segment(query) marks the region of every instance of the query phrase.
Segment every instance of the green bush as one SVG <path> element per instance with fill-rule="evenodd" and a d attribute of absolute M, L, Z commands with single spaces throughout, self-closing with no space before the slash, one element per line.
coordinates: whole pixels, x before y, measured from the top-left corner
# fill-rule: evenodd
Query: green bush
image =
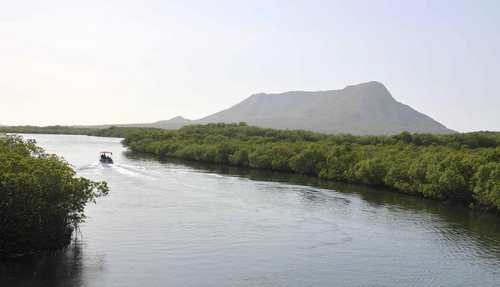
<path fill-rule="evenodd" d="M 48 155 L 32 141 L 24 141 L 16 136 L 0 140 L 0 256 L 6 256 L 59 248 L 68 244 L 74 229 L 85 219 L 84 210 L 86 203 L 93 201 L 98 197 L 106 194 L 108 190 L 105 182 L 93 182 L 87 179 L 75 176 L 75 172 L 66 162 L 54 155 Z"/>
<path fill-rule="evenodd" d="M 494 163 L 490 163 L 480 166 L 474 176 L 474 189 L 473 187 L 474 196 L 480 204 L 488 207 L 492 207 L 500 209 L 500 165 L 499 161 Z"/>
<path fill-rule="evenodd" d="M 290 158 L 289 163 L 290 166 L 293 171 L 300 174 L 313 175 L 317 175 L 323 167 L 325 163 L 325 152 L 319 148 L 315 146 L 311 146 L 299 152 Z"/>

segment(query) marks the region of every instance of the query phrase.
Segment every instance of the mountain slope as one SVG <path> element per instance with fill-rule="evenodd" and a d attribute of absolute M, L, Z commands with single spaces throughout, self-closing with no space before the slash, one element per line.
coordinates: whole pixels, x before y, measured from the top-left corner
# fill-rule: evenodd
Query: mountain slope
<path fill-rule="evenodd" d="M 165 129 L 177 129 L 185 125 L 188 125 L 194 123 L 191 120 L 178 116 L 168 120 L 159 121 L 147 124 L 138 124 L 135 126 L 140 127 L 160 128 Z"/>
<path fill-rule="evenodd" d="M 438 122 L 406 105 L 396 101 L 384 85 L 378 82 L 368 82 L 356 85 L 348 86 L 340 90 L 316 91 L 312 92 L 304 91 L 294 91 L 276 94 L 268 94 L 262 93 L 253 95 L 230 108 L 198 120 L 191 120 L 179 117 L 153 123 L 131 124 L 122 124 L 114 126 L 141 127 L 172 129 L 177 129 L 185 125 L 194 124 L 217 123 L 232 123 L 245 122 L 254 126 L 282 129 L 299 129 L 310 130 L 325 133 L 348 133 L 358 135 L 371 135 L 394 134 L 404 131 L 423 133 L 450 133 L 454 132 Z M 111 126 L 109 125 L 92 126 L 103 128 Z"/>
<path fill-rule="evenodd" d="M 257 94 L 250 97 L 230 108 L 196 121 L 197 123 L 234 122 L 246 122 L 251 125 L 273 128 L 286 129 L 302 129 L 328 133 L 375 134 L 392 134 L 404 131 L 427 133 L 448 133 L 453 132 L 440 123 L 425 115 L 416 111 L 410 107 L 396 101 L 382 83 L 369 82 L 357 85 L 349 86 L 341 90 L 319 91 L 315 92 L 297 91 L 275 94 Z"/>

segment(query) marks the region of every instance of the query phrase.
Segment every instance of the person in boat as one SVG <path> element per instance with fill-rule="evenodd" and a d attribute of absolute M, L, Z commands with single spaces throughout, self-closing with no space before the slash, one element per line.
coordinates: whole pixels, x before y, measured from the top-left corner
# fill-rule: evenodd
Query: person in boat
<path fill-rule="evenodd" d="M 113 163 L 113 161 L 111 157 L 111 152 L 101 152 L 100 157 L 100 161 L 103 163 Z M 109 153 L 110 155 L 108 156 L 107 154 Z"/>

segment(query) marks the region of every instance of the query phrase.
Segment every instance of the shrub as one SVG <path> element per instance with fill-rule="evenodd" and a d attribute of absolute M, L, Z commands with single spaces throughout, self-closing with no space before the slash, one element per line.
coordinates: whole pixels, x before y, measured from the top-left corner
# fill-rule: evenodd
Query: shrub
<path fill-rule="evenodd" d="M 87 179 L 75 176 L 75 172 L 66 162 L 54 155 L 48 155 L 32 141 L 24 141 L 20 138 L 14 137 L 0 140 L 0 256 L 7 256 L 63 247 L 69 243 L 73 230 L 85 219 L 84 210 L 86 203 L 94 201 L 97 197 L 107 194 L 108 189 L 105 182 L 94 182 Z"/>

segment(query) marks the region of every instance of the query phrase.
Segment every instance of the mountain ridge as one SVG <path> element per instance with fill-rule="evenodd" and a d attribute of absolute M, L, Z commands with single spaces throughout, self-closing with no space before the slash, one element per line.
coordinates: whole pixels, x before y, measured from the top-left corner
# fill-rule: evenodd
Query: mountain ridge
<path fill-rule="evenodd" d="M 430 117 L 395 99 L 389 91 L 382 83 L 374 81 L 350 85 L 338 90 L 300 91 L 289 91 L 281 93 L 259 93 L 251 95 L 242 101 L 228 108 L 197 120 L 190 120 L 179 116 L 166 120 L 142 124 L 126 124 L 114 126 L 151 127 L 167 129 L 176 129 L 189 124 L 225 123 L 245 122 L 250 125 L 268 128 L 287 129 L 300 129 L 331 134 L 342 133 L 348 133 L 356 135 L 373 135 L 396 134 L 404 131 L 420 133 L 430 133 L 443 134 L 455 132 Z M 107 125 L 99 127 L 108 127 L 112 125 Z"/>
<path fill-rule="evenodd" d="M 379 134 L 395 134 L 403 131 L 437 133 L 451 133 L 452 131 L 430 117 L 415 110 L 409 106 L 396 101 L 384 85 L 379 82 L 372 81 L 355 85 L 350 85 L 340 90 L 304 91 L 292 91 L 281 93 L 261 93 L 252 95 L 236 105 L 198 120 L 199 123 L 227 122 L 238 122 L 243 121 L 249 124 L 264 127 L 286 129 L 303 129 L 326 133 Z"/>

